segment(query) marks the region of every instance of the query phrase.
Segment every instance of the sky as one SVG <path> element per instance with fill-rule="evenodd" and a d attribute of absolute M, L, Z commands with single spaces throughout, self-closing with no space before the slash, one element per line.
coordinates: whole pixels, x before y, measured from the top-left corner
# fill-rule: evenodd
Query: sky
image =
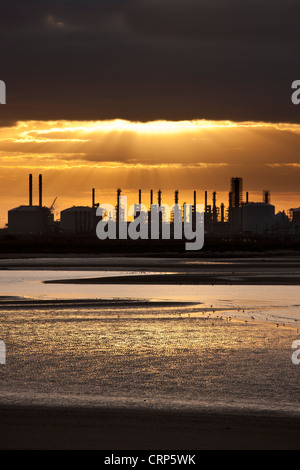
<path fill-rule="evenodd" d="M 0 105 L 0 225 L 4 224 L 8 209 L 28 202 L 28 173 L 43 174 L 45 204 L 50 205 L 57 196 L 56 212 L 75 204 L 90 205 L 91 188 L 95 187 L 99 202 L 110 202 L 119 187 L 133 197 L 140 187 L 146 195 L 150 189 L 161 189 L 166 198 L 172 198 L 175 188 L 185 201 L 197 190 L 201 200 L 204 190 L 217 192 L 217 200 L 227 204 L 231 176 L 243 177 L 244 187 L 255 200 L 261 200 L 262 190 L 271 190 L 271 199 L 279 210 L 300 206 L 299 187 L 300 165 L 300 107 L 291 102 L 291 83 L 299 78 L 299 0 L 291 0 L 131 0 L 2 0 L 1 5 L 0 34 L 0 79 L 6 82 L 6 105 Z"/>

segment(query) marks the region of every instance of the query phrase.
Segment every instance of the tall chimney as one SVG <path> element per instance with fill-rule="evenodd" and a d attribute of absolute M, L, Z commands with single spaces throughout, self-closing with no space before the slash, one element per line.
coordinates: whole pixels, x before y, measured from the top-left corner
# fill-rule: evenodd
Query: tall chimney
<path fill-rule="evenodd" d="M 178 195 L 179 193 L 177 189 L 175 192 L 175 204 L 178 204 Z"/>
<path fill-rule="evenodd" d="M 205 191 L 205 214 L 207 211 L 207 191 Z"/>
<path fill-rule="evenodd" d="M 139 205 L 141 205 L 141 189 L 139 189 Z"/>
<path fill-rule="evenodd" d="M 120 203 L 121 191 L 120 187 L 117 191 L 117 212 L 119 215 Z"/>
<path fill-rule="evenodd" d="M 29 206 L 32 206 L 32 174 L 29 174 Z"/>
<path fill-rule="evenodd" d="M 92 188 L 92 208 L 96 207 L 95 206 L 95 188 Z"/>
<path fill-rule="evenodd" d="M 246 192 L 246 204 L 250 203 L 249 202 L 249 194 L 250 193 Z"/>
<path fill-rule="evenodd" d="M 265 204 L 269 204 L 270 202 L 270 195 L 269 191 L 264 191 L 263 194 L 263 201 Z"/>
<path fill-rule="evenodd" d="M 231 222 L 232 220 L 232 193 L 230 190 L 229 195 L 229 200 L 228 215 L 228 221 Z"/>
<path fill-rule="evenodd" d="M 153 190 L 150 190 L 150 207 L 153 203 Z"/>
<path fill-rule="evenodd" d="M 214 190 L 213 195 L 213 208 L 217 207 L 216 206 L 216 193 Z"/>
<path fill-rule="evenodd" d="M 42 207 L 42 176 L 40 173 L 39 178 L 39 206 Z"/>
<path fill-rule="evenodd" d="M 217 221 L 217 215 L 216 198 L 216 193 L 214 190 L 213 195 L 213 222 L 216 223 Z"/>
<path fill-rule="evenodd" d="M 159 190 L 158 193 L 158 205 L 161 206 L 161 190 Z"/>
<path fill-rule="evenodd" d="M 117 193 L 117 198 L 116 215 L 117 233 L 117 239 L 118 237 L 119 229 L 120 215 L 121 217 L 120 210 L 120 204 L 121 190 L 122 189 L 118 188 Z"/>
<path fill-rule="evenodd" d="M 224 203 L 221 203 L 221 222 L 224 223 L 225 217 L 225 208 Z"/>

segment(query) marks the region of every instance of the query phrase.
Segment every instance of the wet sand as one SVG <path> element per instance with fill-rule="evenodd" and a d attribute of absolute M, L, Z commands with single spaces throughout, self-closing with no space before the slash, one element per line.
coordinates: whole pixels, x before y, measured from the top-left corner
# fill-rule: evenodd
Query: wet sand
<path fill-rule="evenodd" d="M 145 300 L 123 299 L 45 299 L 41 300 L 33 299 L 26 299 L 22 297 L 9 297 L 0 295 L 0 310 L 15 310 L 19 308 L 31 310 L 32 309 L 63 309 L 86 308 L 84 309 L 93 308 L 101 308 L 126 309 L 130 308 L 130 309 L 166 307 L 174 307 L 194 305 L 199 305 L 199 302 L 177 301 L 153 301 Z"/>
<path fill-rule="evenodd" d="M 280 407 L 272 409 L 238 406 L 232 407 L 230 401 L 222 406 L 217 406 L 212 397 L 211 404 L 204 407 L 200 405 L 190 409 L 173 404 L 171 396 L 169 405 L 158 407 L 151 402 L 153 394 L 149 389 L 143 391 L 150 397 L 145 406 L 125 404 L 105 405 L 95 396 L 92 405 L 88 395 L 77 401 L 76 396 L 72 397 L 72 402 L 56 400 L 53 392 L 50 405 L 46 394 L 46 402 L 38 400 L 38 395 L 34 389 L 29 402 L 21 398 L 14 401 L 13 397 L 0 401 L 0 449 L 20 450 L 24 449 L 77 450 L 154 450 L 298 450 L 300 446 L 300 412 L 295 411 L 296 403 L 291 407 L 294 411 L 284 410 Z M 290 348 L 291 340 L 297 336 L 294 328 L 277 328 L 273 325 L 235 321 L 227 322 L 214 319 L 213 321 L 203 320 L 206 336 L 223 329 L 228 338 L 244 337 L 242 349 L 246 354 L 235 359 L 243 364 L 247 357 L 247 368 L 245 377 L 251 384 L 251 374 L 255 373 L 257 383 L 264 383 L 263 374 L 256 369 L 261 367 L 262 358 L 257 353 L 268 344 L 272 344 L 271 355 L 264 356 L 263 362 L 267 367 L 272 356 L 277 368 L 282 367 L 282 362 L 289 364 L 291 351 L 287 350 L 287 355 L 280 359 L 279 353 L 283 354 L 282 345 L 286 345 Z M 291 373 L 298 375 L 298 370 L 293 368 L 288 376 L 283 378 L 297 394 Z M 251 350 L 252 338 L 261 336 L 259 348 Z M 230 361 L 232 370 L 239 370 L 232 351 Z M 221 372 L 214 365 L 211 371 L 215 375 Z M 40 381 L 44 380 L 40 371 Z M 134 393 L 135 382 L 131 386 Z M 267 389 L 267 383 L 262 387 Z M 48 394 L 52 395 L 50 387 Z M 273 338 L 273 343 L 268 341 Z M 201 374 L 205 373 L 204 367 Z M 226 342 L 225 336 L 222 341 Z"/>
<path fill-rule="evenodd" d="M 81 450 L 211 450 L 299 450 L 299 435 L 300 417 L 271 414 L 260 415 L 256 413 L 218 413 L 205 410 L 201 412 L 161 411 L 134 409 L 109 409 L 95 408 L 85 409 L 77 408 L 17 407 L 1 406 L 0 411 L 0 449 L 18 450 L 22 449 Z"/>
<path fill-rule="evenodd" d="M 44 270 L 48 269 L 67 270 L 104 270 L 119 271 L 121 270 L 167 272 L 226 272 L 230 273 L 235 272 L 255 272 L 300 273 L 300 256 L 282 256 L 278 255 L 271 257 L 263 255 L 258 256 L 244 257 L 242 253 L 240 257 L 225 256 L 221 258 L 212 257 L 208 258 L 176 257 L 152 257 L 141 256 L 137 257 L 123 256 L 72 256 L 68 257 L 60 256 L 22 256 L 24 257 L 10 255 L 0 256 L 0 269 L 37 269 Z"/>
<path fill-rule="evenodd" d="M 210 275 L 195 273 L 185 273 L 177 274 L 150 274 L 123 276 L 89 278 L 75 279 L 48 280 L 43 282 L 46 284 L 84 284 L 88 285 L 95 284 L 109 284 L 164 285 L 252 285 L 300 285 L 300 274 L 296 273 L 289 274 L 285 276 L 279 273 L 271 275 L 263 274 L 250 275 L 249 273 L 244 274 L 240 273 L 228 274 L 216 274 Z"/>
<path fill-rule="evenodd" d="M 1 269 L 27 269 L 35 267 L 39 269 L 42 264 L 44 270 L 56 267 L 54 269 L 69 268 L 99 271 L 99 277 L 95 277 L 80 279 L 74 279 L 46 280 L 45 283 L 54 284 L 123 284 L 174 285 L 178 284 L 195 285 L 300 285 L 300 261 L 299 257 L 283 258 L 257 258 L 247 259 L 243 258 L 237 259 L 230 258 L 201 260 L 197 259 L 177 259 L 167 258 L 163 259 L 151 258 L 109 258 L 64 259 L 30 260 L 0 260 Z M 125 275 L 109 276 L 101 274 L 101 271 L 121 271 L 129 270 L 133 273 L 129 276 Z"/>
<path fill-rule="evenodd" d="M 300 415 L 279 411 L 261 411 L 240 408 L 235 410 L 198 409 L 194 411 L 178 409 L 162 409 L 119 407 L 62 406 L 22 405 L 0 403 L 0 449 L 49 449 L 54 450 L 79 449 L 120 450 L 216 450 L 221 449 L 232 450 L 298 450 L 300 446 Z M 278 284 L 298 285 L 300 277 L 298 261 L 267 262 L 263 265 L 262 261 L 233 262 L 218 265 L 208 264 L 199 268 L 192 265 L 181 267 L 179 261 L 173 263 L 168 260 L 165 265 L 156 264 L 156 270 L 167 270 L 172 272 L 157 275 L 147 274 L 147 269 L 154 271 L 153 263 L 135 262 L 129 269 L 144 270 L 143 275 L 120 276 L 100 278 L 102 269 L 108 265 L 113 269 L 120 269 L 120 263 L 99 262 L 99 278 L 52 281 L 63 283 L 144 284 L 194 284 L 233 283 L 248 284 L 252 283 L 274 285 Z M 118 308 L 118 300 L 83 300 L 38 302 L 38 308 L 84 307 L 113 304 Z M 10 302 L 11 308 L 19 308 L 20 300 L 2 299 L 0 304 L 6 310 Z M 21 300 L 22 308 L 32 309 L 32 300 Z M 274 326 L 264 325 L 265 330 L 272 339 Z M 291 340 L 296 338 L 296 329 L 287 338 L 287 344 L 290 349 Z M 128 301 L 128 307 L 141 306 L 141 302 Z M 275 345 L 270 342 L 268 347 L 275 358 Z M 13 264 L 2 269 L 20 269 L 19 265 Z M 27 262 L 21 268 L 32 269 L 31 261 Z M 207 334 L 216 328 L 215 324 L 207 327 Z M 245 329 L 250 324 L 240 323 L 245 335 Z M 229 337 L 230 323 L 226 323 Z M 266 340 L 262 339 L 262 344 L 266 348 Z M 290 362 L 290 350 L 286 359 Z M 48 268 L 54 268 L 49 261 Z"/>

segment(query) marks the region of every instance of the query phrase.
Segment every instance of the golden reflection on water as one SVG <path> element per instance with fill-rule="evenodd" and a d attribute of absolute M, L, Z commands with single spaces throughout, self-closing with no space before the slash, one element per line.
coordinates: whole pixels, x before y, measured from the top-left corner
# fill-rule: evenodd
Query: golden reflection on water
<path fill-rule="evenodd" d="M 194 307 L 162 308 L 145 308 L 105 309 L 25 310 L 0 312 L 1 336 L 7 347 L 7 365 L 0 369 L 2 393 L 18 390 L 34 393 L 43 392 L 50 394 L 62 393 L 107 396 L 148 397 L 163 397 L 169 400 L 201 401 L 233 403 L 245 400 L 268 404 L 288 403 L 298 407 L 296 396 L 299 392 L 299 370 L 291 362 L 291 344 L 299 335 L 296 329 L 256 322 L 238 321 L 229 316 L 229 312 L 217 313 L 213 316 Z"/>

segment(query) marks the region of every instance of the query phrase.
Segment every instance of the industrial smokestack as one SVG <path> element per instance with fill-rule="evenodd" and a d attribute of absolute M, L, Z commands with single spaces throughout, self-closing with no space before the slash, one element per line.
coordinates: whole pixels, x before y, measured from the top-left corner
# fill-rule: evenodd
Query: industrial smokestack
<path fill-rule="evenodd" d="M 232 222 L 232 193 L 230 190 L 229 195 L 229 200 L 228 215 L 228 221 L 231 222 Z"/>
<path fill-rule="evenodd" d="M 214 190 L 213 195 L 213 208 L 216 208 L 216 193 Z"/>
<path fill-rule="evenodd" d="M 207 211 L 207 191 L 205 191 L 205 214 Z"/>
<path fill-rule="evenodd" d="M 139 189 L 139 205 L 141 205 L 141 189 Z"/>
<path fill-rule="evenodd" d="M 175 204 L 178 204 L 178 195 L 179 193 L 177 189 L 175 192 Z"/>
<path fill-rule="evenodd" d="M 161 190 L 159 190 L 158 193 L 158 205 L 161 206 Z"/>
<path fill-rule="evenodd" d="M 194 212 L 196 212 L 196 190 L 194 190 Z"/>
<path fill-rule="evenodd" d="M 225 219 L 225 208 L 224 203 L 221 203 L 221 222 L 224 223 Z"/>
<path fill-rule="evenodd" d="M 265 204 L 269 204 L 270 202 L 270 195 L 269 191 L 264 191 L 263 194 L 263 201 Z"/>
<path fill-rule="evenodd" d="M 153 203 L 153 190 L 150 190 L 150 205 L 154 204 Z"/>
<path fill-rule="evenodd" d="M 95 188 L 92 188 L 92 208 L 96 207 L 95 206 Z"/>
<path fill-rule="evenodd" d="M 117 201 L 116 212 L 116 216 L 117 230 L 117 237 L 118 239 L 118 234 L 120 218 L 120 204 L 121 190 L 122 189 L 118 188 L 117 193 Z"/>
<path fill-rule="evenodd" d="M 117 221 L 119 218 L 120 204 L 121 190 L 122 189 L 118 189 L 117 192 Z"/>
<path fill-rule="evenodd" d="M 32 206 L 32 174 L 29 174 L 29 206 Z"/>
<path fill-rule="evenodd" d="M 217 221 L 217 215 L 216 198 L 216 193 L 214 190 L 213 195 L 213 222 L 216 223 Z"/>
<path fill-rule="evenodd" d="M 250 203 L 249 202 L 249 194 L 250 193 L 246 192 L 246 204 Z"/>
<path fill-rule="evenodd" d="M 39 206 L 42 207 L 42 176 L 40 173 L 39 178 Z"/>

